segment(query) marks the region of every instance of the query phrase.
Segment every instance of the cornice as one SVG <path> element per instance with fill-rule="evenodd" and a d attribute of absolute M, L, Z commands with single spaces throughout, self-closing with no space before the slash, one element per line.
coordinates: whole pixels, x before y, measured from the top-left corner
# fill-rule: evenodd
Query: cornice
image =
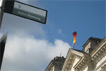
<path fill-rule="evenodd" d="M 106 45 L 106 36 L 100 43 L 98 46 L 94 46 L 97 47 L 92 51 L 90 55 L 91 55 L 92 58 L 100 49 L 101 49 L 103 45 Z"/>
<path fill-rule="evenodd" d="M 94 41 L 99 41 L 100 43 L 101 39 L 92 37 L 90 37 L 83 46 L 83 47 L 83 51 L 85 48 L 84 47 L 86 47 L 87 46 L 89 42 Z"/>
<path fill-rule="evenodd" d="M 96 53 L 92 58 L 92 60 L 97 61 L 97 62 L 101 60 L 106 54 L 106 45 L 103 45 L 101 49 L 100 48 L 98 52 L 96 52 Z"/>
<path fill-rule="evenodd" d="M 80 63 L 84 60 L 84 57 L 82 57 L 74 67 L 76 69 Z"/>
<path fill-rule="evenodd" d="M 70 56 L 70 49 L 69 49 L 67 54 L 66 59 L 63 65 L 62 70 L 63 71 L 65 70 L 68 60 Z"/>
<path fill-rule="evenodd" d="M 103 62 L 94 70 L 97 71 L 101 67 L 101 68 L 103 67 L 106 66 L 106 61 Z M 105 64 L 104 63 L 105 63 Z M 104 64 L 104 65 L 103 65 Z"/>
<path fill-rule="evenodd" d="M 54 63 L 50 62 L 46 69 L 47 70 L 52 69 L 50 68 L 54 65 L 52 64 Z"/>
<path fill-rule="evenodd" d="M 71 69 L 74 62 L 76 56 L 77 57 L 78 55 L 78 59 L 79 58 L 83 57 L 83 53 L 80 52 L 74 49 L 70 48 L 67 54 L 66 59 L 63 66 L 62 71 L 66 70 L 64 69 L 67 68 L 67 63 L 69 67 L 69 64 L 68 64 L 70 61 L 70 67 Z"/>

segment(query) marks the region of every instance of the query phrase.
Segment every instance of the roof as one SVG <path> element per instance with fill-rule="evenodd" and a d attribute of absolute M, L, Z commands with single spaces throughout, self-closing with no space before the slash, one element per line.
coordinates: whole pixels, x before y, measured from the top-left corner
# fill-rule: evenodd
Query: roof
<path fill-rule="evenodd" d="M 88 54 L 87 53 L 81 50 L 76 49 L 72 49 L 74 50 L 84 54 Z"/>
<path fill-rule="evenodd" d="M 55 65 L 55 64 L 61 62 L 59 63 L 64 63 L 65 59 L 62 55 L 62 57 L 57 57 L 59 56 L 56 57 L 52 60 L 51 61 L 47 67 L 46 70 L 52 69 L 50 68 Z"/>
<path fill-rule="evenodd" d="M 94 41 L 98 43 L 100 43 L 102 39 L 93 37 L 90 37 L 83 46 L 83 49 L 89 42 Z"/>
<path fill-rule="evenodd" d="M 76 49 L 70 48 L 67 54 L 66 59 L 64 63 L 64 64 L 62 69 L 62 71 L 64 71 L 64 70 L 67 67 L 67 63 L 69 59 L 71 64 L 70 65 L 72 65 L 73 64 L 73 61 L 75 57 L 78 57 L 79 59 L 81 58 L 84 57 L 85 54 L 87 54 L 87 53 L 85 53 L 84 51 L 78 50 Z M 75 54 L 73 55 L 73 54 Z M 75 56 L 73 57 L 73 56 Z M 71 58 L 70 58 L 71 57 Z M 70 59 L 71 59 L 71 60 Z"/>
<path fill-rule="evenodd" d="M 72 53 L 81 57 L 85 54 L 87 54 L 87 53 L 81 50 L 71 48 L 68 50 Z"/>
<path fill-rule="evenodd" d="M 92 55 L 96 52 L 101 48 L 103 48 L 100 46 L 104 44 L 105 46 L 106 41 L 106 37 L 104 37 L 100 43 L 100 44 L 96 46 L 95 50 L 92 51 L 91 54 Z"/>

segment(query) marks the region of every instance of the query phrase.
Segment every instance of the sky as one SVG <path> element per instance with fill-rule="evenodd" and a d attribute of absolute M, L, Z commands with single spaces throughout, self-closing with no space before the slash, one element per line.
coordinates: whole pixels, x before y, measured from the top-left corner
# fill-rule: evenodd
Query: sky
<path fill-rule="evenodd" d="M 0 31 L 1 34 L 0 35 L 1 36 L 6 32 L 8 32 L 8 36 L 6 44 L 3 62 L 2 66 L 2 70 L 5 71 L 44 71 L 49 63 L 54 57 L 59 56 L 62 52 L 62 56 L 66 57 L 69 48 L 72 48 L 73 37 L 72 34 L 75 30 L 77 32 L 77 36 L 75 45 L 75 49 L 83 50 L 83 45 L 90 37 L 94 37 L 103 39 L 106 35 L 106 31 L 105 26 L 106 28 L 105 18 L 106 14 L 106 9 L 105 0 L 61 0 L 18 0 L 20 1 L 40 8 L 45 9 L 48 11 L 46 24 L 41 24 L 41 23 L 26 19 L 13 15 L 5 13 L 4 13 L 1 30 Z"/>

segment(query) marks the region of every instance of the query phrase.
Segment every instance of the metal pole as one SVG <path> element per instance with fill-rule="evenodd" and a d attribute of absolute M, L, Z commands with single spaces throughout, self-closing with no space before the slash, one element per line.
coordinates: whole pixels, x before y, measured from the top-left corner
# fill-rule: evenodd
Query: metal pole
<path fill-rule="evenodd" d="M 0 41 L 0 71 L 1 71 L 1 68 L 3 57 L 5 46 L 5 44 L 6 40 L 4 41 Z M 0 30 L 1 28 L 2 20 L 4 12 L 4 10 L 5 0 L 3 0 L 2 5 L 0 8 Z"/>
<path fill-rule="evenodd" d="M 5 0 L 3 0 L 2 6 L 0 8 L 0 30 L 1 28 L 2 20 L 4 12 L 4 10 Z"/>
<path fill-rule="evenodd" d="M 5 33 L 0 40 L 0 71 L 1 71 L 1 69 L 3 58 L 5 47 L 7 37 L 8 33 Z"/>

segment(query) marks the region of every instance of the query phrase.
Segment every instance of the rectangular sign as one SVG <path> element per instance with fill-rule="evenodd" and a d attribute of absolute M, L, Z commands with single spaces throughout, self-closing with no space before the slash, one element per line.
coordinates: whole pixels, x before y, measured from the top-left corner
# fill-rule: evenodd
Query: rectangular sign
<path fill-rule="evenodd" d="M 5 8 L 6 9 L 5 12 L 13 14 L 21 17 L 35 21 L 45 24 L 46 24 L 47 12 L 47 10 L 42 9 L 29 5 L 22 3 L 18 1 L 13 1 L 15 2 L 10 2 L 12 3 L 8 2 L 6 3 Z M 7 3 L 8 3 L 8 4 L 7 5 Z M 7 8 L 7 6 L 8 6 L 8 7 Z"/>
<path fill-rule="evenodd" d="M 3 1 L 4 0 L 0 0 L 0 7 L 2 7 Z"/>

